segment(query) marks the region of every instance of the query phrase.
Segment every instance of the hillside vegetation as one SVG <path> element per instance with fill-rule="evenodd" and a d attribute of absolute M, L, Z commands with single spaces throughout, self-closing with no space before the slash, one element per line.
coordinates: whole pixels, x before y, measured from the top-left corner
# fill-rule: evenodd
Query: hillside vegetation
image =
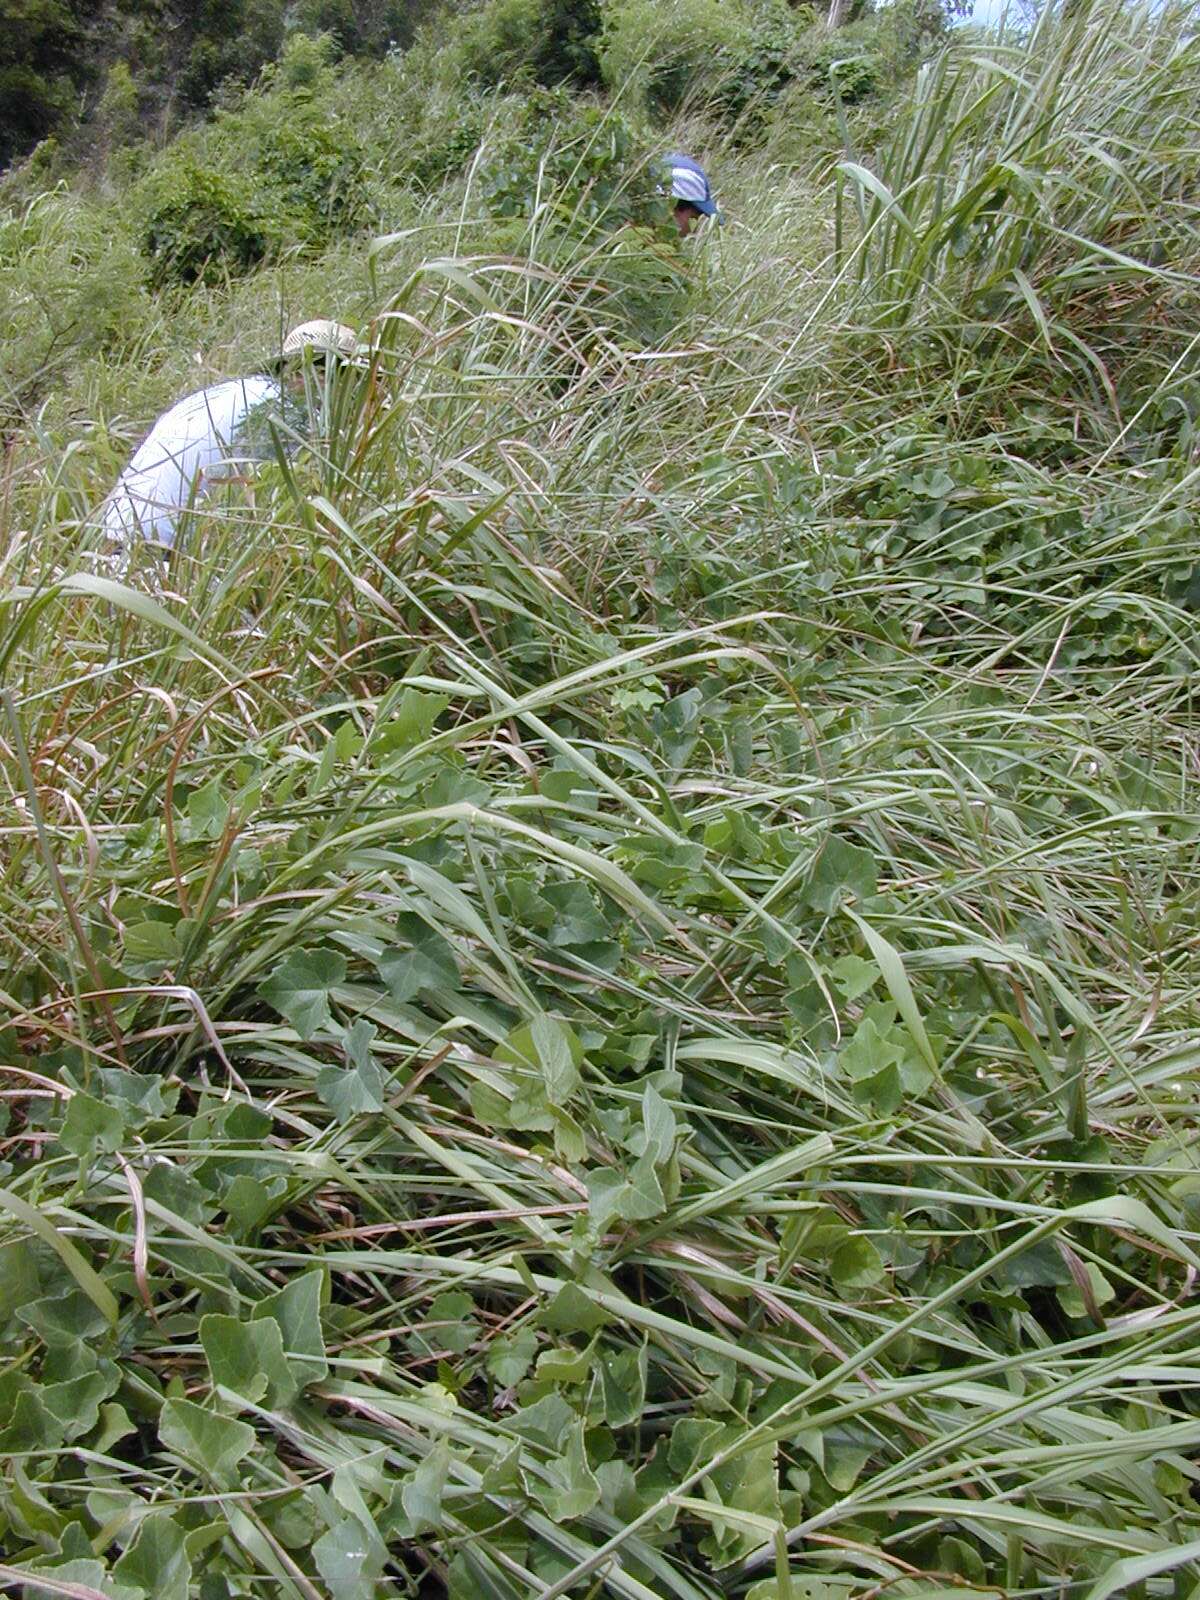
<path fill-rule="evenodd" d="M 895 7 L 833 33 L 791 8 L 613 0 L 583 29 L 579 7 L 497 0 L 461 23 L 430 23 L 406 53 L 338 66 L 328 41 L 299 32 L 261 78 L 165 145 L 113 120 L 79 170 L 43 151 L 5 179 L 0 227 L 0 751 L 0 1587 L 33 1599 L 534 1600 L 960 1600 L 964 1596 L 1171 1600 L 1200 1596 L 1199 731 L 1195 707 L 1200 451 L 1200 49 L 1193 10 L 1092 1 L 998 38 Z M 259 369 L 290 323 L 327 314 L 356 324 L 372 354 L 313 393 L 314 434 L 195 512 L 169 569 L 144 550 L 124 582 L 97 574 L 90 516 L 157 410 L 202 382 Z M 691 149 L 710 169 L 726 221 L 679 242 L 646 162 L 663 148 Z"/>

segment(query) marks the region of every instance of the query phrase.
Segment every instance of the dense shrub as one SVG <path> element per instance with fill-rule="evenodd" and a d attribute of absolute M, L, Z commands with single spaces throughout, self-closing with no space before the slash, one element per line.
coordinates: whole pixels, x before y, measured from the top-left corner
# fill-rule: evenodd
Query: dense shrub
<path fill-rule="evenodd" d="M 158 289 L 170 284 L 215 283 L 252 268 L 266 257 L 277 240 L 276 229 L 260 207 L 251 184 L 204 163 L 189 154 L 180 154 L 161 165 L 135 193 L 135 207 L 144 213 L 139 243 L 150 264 L 150 282 Z"/>
<path fill-rule="evenodd" d="M 713 65 L 716 105 L 742 143 L 765 137 L 780 108 L 784 117 L 810 129 L 826 121 L 828 112 L 859 105 L 872 97 L 886 99 L 888 93 L 909 80 L 916 65 L 931 54 L 946 34 L 946 16 L 940 0 L 898 0 L 831 31 L 823 13 L 805 5 L 792 8 L 780 2 L 760 9 L 746 38 L 720 51 Z M 812 157 L 801 136 L 798 154 Z"/>
<path fill-rule="evenodd" d="M 943 37 L 946 25 L 941 0 L 900 0 L 834 31 L 827 26 L 824 7 L 773 0 L 728 4 L 707 0 L 610 0 L 600 50 L 604 81 L 613 90 L 621 89 L 655 114 L 669 114 L 687 102 L 699 102 L 734 130 L 741 143 L 763 136 L 779 101 L 805 94 L 850 106 L 906 77 Z"/>
<path fill-rule="evenodd" d="M 770 90 L 740 105 L 736 92 L 737 78 L 723 92 L 724 104 L 738 117 L 735 131 L 740 140 L 761 139 L 769 144 L 772 158 L 813 172 L 822 170 L 844 155 L 847 134 L 859 158 L 870 158 L 889 149 L 898 120 L 905 116 L 914 70 L 943 44 L 948 24 L 940 0 L 895 0 L 889 5 L 831 32 L 820 17 L 800 18 L 787 54 L 786 73 Z"/>
<path fill-rule="evenodd" d="M 424 136 L 416 139 L 411 147 L 407 175 L 422 188 L 432 188 L 463 169 L 478 148 L 484 132 L 484 117 L 482 108 L 477 102 L 465 101 L 454 121 L 430 119 L 424 123 Z"/>
<path fill-rule="evenodd" d="M 217 126 L 217 144 L 230 168 L 254 173 L 264 206 L 275 218 L 279 233 L 306 243 L 320 243 L 336 230 L 354 227 L 368 215 L 364 152 L 353 126 L 331 105 L 334 76 L 329 64 L 331 42 L 326 35 L 314 40 L 300 35 L 290 40 L 279 63 L 270 76 L 270 91 L 246 96 L 235 109 L 222 114 Z"/>
<path fill-rule="evenodd" d="M 656 195 L 645 149 L 639 144 L 627 119 L 619 113 L 575 100 L 563 90 L 536 90 L 524 99 L 506 136 L 498 142 L 481 172 L 481 190 L 487 207 L 495 217 L 524 217 L 539 209 L 552 209 L 561 224 L 580 228 L 617 226 L 630 221 L 648 222 L 663 213 L 663 203 Z"/>
<path fill-rule="evenodd" d="M 329 116 L 369 153 L 367 180 L 370 205 L 386 218 L 391 218 L 405 190 L 433 187 L 461 169 L 479 147 L 493 96 L 464 81 L 442 39 L 430 28 L 410 50 L 391 52 L 383 61 L 341 66 L 324 74 L 320 89 L 313 94 Z M 290 41 L 281 75 L 297 41 Z"/>
<path fill-rule="evenodd" d="M 278 62 L 264 73 L 263 88 L 275 87 L 290 91 L 306 91 L 311 94 L 321 93 L 333 88 L 333 75 L 330 69 L 337 50 L 336 40 L 330 32 L 321 32 L 313 34 L 304 33 L 294 34 L 289 38 Z"/>
<path fill-rule="evenodd" d="M 809 31 L 797 44 L 793 57 L 793 77 L 802 86 L 819 95 L 839 98 L 845 104 L 855 104 L 876 89 L 880 68 L 877 29 L 870 20 L 851 23 L 833 32 L 819 25 Z"/>
<path fill-rule="evenodd" d="M 856 104 L 874 93 L 885 93 L 909 82 L 915 68 L 934 53 L 946 37 L 948 22 L 941 0 L 897 0 L 832 32 L 819 24 L 801 33 L 796 52 L 796 81 L 808 82 L 814 91 L 832 97 L 835 90 L 844 105 Z"/>
<path fill-rule="evenodd" d="M 640 226 L 611 233 L 587 264 L 589 292 L 583 303 L 595 322 L 607 327 L 611 339 L 630 348 L 645 349 L 662 341 L 683 315 L 693 278 L 673 235 L 665 226 L 661 234 Z"/>
<path fill-rule="evenodd" d="M 872 19 L 875 30 L 876 46 L 882 74 L 888 80 L 895 81 L 906 77 L 915 65 L 929 57 L 948 37 L 951 13 L 961 14 L 961 7 L 956 0 L 948 6 L 940 0 L 894 0 L 894 3 L 876 11 Z"/>
<path fill-rule="evenodd" d="M 520 102 L 503 138 L 492 149 L 480 172 L 480 190 L 497 224 L 490 243 L 507 258 L 527 259 L 533 278 L 519 290 L 522 320 L 545 331 L 545 355 L 558 383 L 577 380 L 599 349 L 616 345 L 642 349 L 657 342 L 678 321 L 690 282 L 666 202 L 657 188 L 660 176 L 646 147 L 624 115 L 579 101 L 562 90 L 534 90 Z M 512 281 L 506 277 L 498 286 L 502 294 Z"/>
<path fill-rule="evenodd" d="M 612 0 L 606 10 L 599 55 L 604 81 L 613 91 L 622 90 L 658 113 L 678 108 L 693 91 L 713 91 L 720 75 L 713 70 L 718 62 L 742 59 L 753 48 L 754 30 L 750 16 L 741 6 L 724 4 L 719 0 Z"/>
<path fill-rule="evenodd" d="M 351 125 L 330 103 L 335 78 L 329 63 L 329 40 L 294 37 L 259 91 L 236 98 L 208 132 L 178 146 L 152 171 L 135 195 L 135 208 L 144 218 L 142 238 L 156 288 L 170 282 L 213 282 L 256 266 L 279 243 L 320 246 L 336 232 L 350 230 L 370 215 L 363 149 Z"/>
<path fill-rule="evenodd" d="M 229 78 L 242 83 L 251 81 L 278 53 L 284 40 L 284 10 L 282 0 L 204 0 L 187 8 L 177 24 L 192 33 L 192 42 L 177 85 L 182 99 L 196 108 L 206 105 L 219 85 Z"/>
<path fill-rule="evenodd" d="M 300 0 L 289 9 L 288 24 L 303 35 L 325 36 L 332 40 L 340 54 L 354 52 L 360 45 L 359 29 L 352 0 Z"/>
<path fill-rule="evenodd" d="M 602 19 L 598 0 L 492 0 L 469 19 L 457 50 L 463 73 L 485 85 L 495 85 L 525 76 L 546 87 L 570 81 L 583 86 L 598 85 L 601 75 L 596 51 Z"/>
<path fill-rule="evenodd" d="M 285 216 L 296 211 L 311 231 L 322 224 L 343 225 L 356 221 L 363 207 L 364 150 L 350 116 L 337 99 L 338 77 L 332 66 L 333 42 L 326 34 L 316 38 L 294 37 L 289 40 L 278 63 L 265 75 L 269 92 L 246 96 L 238 116 L 222 118 L 221 131 L 257 168 L 265 184 L 275 189 Z"/>
<path fill-rule="evenodd" d="M 714 64 L 717 100 L 726 118 L 757 130 L 762 127 L 767 111 L 794 79 L 798 44 L 802 32 L 815 23 L 815 15 L 809 6 L 793 9 L 782 4 L 768 9 L 757 17 L 748 35 L 733 48 L 723 48 Z"/>
<path fill-rule="evenodd" d="M 403 46 L 410 43 L 417 25 L 434 7 L 436 0 L 294 0 L 287 10 L 287 23 L 290 28 L 309 34 L 325 33 L 332 36 L 340 53 L 359 55 L 381 55 L 394 46 Z"/>
<path fill-rule="evenodd" d="M 137 86 L 127 64 L 119 60 L 109 69 L 104 90 L 94 118 L 95 128 L 104 144 L 109 150 L 129 144 L 138 138 L 141 132 L 139 117 L 139 95 Z"/>

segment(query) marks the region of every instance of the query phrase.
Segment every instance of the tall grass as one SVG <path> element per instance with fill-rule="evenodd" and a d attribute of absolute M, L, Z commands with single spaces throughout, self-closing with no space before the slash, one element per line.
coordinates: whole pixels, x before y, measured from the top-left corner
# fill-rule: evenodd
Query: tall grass
<path fill-rule="evenodd" d="M 195 517 L 163 593 L 91 576 L 81 555 L 115 456 L 47 418 L 9 456 L 0 634 L 4 742 L 0 1375 L 2 1583 L 32 1594 L 706 1598 L 1191 1595 L 1200 1579 L 1197 1511 L 1196 825 L 1192 328 L 1162 317 L 1122 374 L 1119 407 L 1096 405 L 1059 324 L 1107 361 L 1107 300 L 1136 280 L 1160 309 L 1194 303 L 1186 231 L 1145 175 L 1189 160 L 1198 73 L 1185 18 L 1094 8 L 1085 31 L 1044 23 L 1024 46 L 934 68 L 854 231 L 830 238 L 834 196 L 720 154 L 730 227 L 695 253 L 678 323 L 650 347 L 632 341 L 608 254 L 555 262 L 534 225 L 521 253 L 391 242 L 363 272 L 378 354 L 324 397 L 322 437 Z M 1070 125 L 1041 139 L 1035 203 L 1001 211 L 986 353 L 974 342 L 986 251 L 953 265 L 940 243 L 947 212 L 1026 150 L 1039 102 Z M 1138 243 L 1114 244 L 1119 192 L 1142 193 Z M 1090 119 L 1093 150 L 1121 142 L 1126 184 L 1072 132 Z M 1171 91 L 1131 98 L 1138 51 Z"/>

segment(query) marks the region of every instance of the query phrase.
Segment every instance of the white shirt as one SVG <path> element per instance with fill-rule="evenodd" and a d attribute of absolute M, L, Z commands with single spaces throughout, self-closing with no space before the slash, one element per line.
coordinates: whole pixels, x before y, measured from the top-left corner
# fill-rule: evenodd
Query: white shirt
<path fill-rule="evenodd" d="M 264 403 L 281 400 L 281 387 L 274 379 L 259 376 L 222 382 L 186 397 L 161 416 L 134 455 L 99 511 L 106 534 L 123 546 L 138 536 L 171 547 L 179 514 L 204 495 L 211 484 L 237 476 L 242 464 L 253 457 L 243 446 L 240 455 L 238 434 L 250 412 Z"/>

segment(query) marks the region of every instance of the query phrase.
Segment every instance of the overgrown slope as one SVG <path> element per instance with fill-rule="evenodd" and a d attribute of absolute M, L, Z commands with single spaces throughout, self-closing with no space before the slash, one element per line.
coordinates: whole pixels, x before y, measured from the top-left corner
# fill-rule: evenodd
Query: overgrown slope
<path fill-rule="evenodd" d="M 638 126 L 593 103 L 481 100 L 482 146 L 445 180 L 415 182 L 375 246 L 344 237 L 229 280 L 146 296 L 139 331 L 64 372 L 37 415 L 14 421 L 3 498 L 3 923 L 0 1582 L 31 1595 L 375 1597 L 848 1597 L 1193 1595 L 1200 1580 L 1197 1457 L 1196 905 L 1196 227 L 1200 53 L 1187 15 L 1100 7 L 1020 43 L 962 38 L 922 75 L 882 155 L 802 163 L 785 120 L 747 150 L 693 113 L 657 133 L 710 159 L 728 223 L 685 249 L 637 225 L 607 231 L 597 194 L 639 216 Z M 374 359 L 321 396 L 321 436 L 196 515 L 164 588 L 149 558 L 120 586 L 90 572 L 87 521 L 140 417 L 166 394 L 269 349 L 279 320 L 336 311 L 371 325 Z"/>

